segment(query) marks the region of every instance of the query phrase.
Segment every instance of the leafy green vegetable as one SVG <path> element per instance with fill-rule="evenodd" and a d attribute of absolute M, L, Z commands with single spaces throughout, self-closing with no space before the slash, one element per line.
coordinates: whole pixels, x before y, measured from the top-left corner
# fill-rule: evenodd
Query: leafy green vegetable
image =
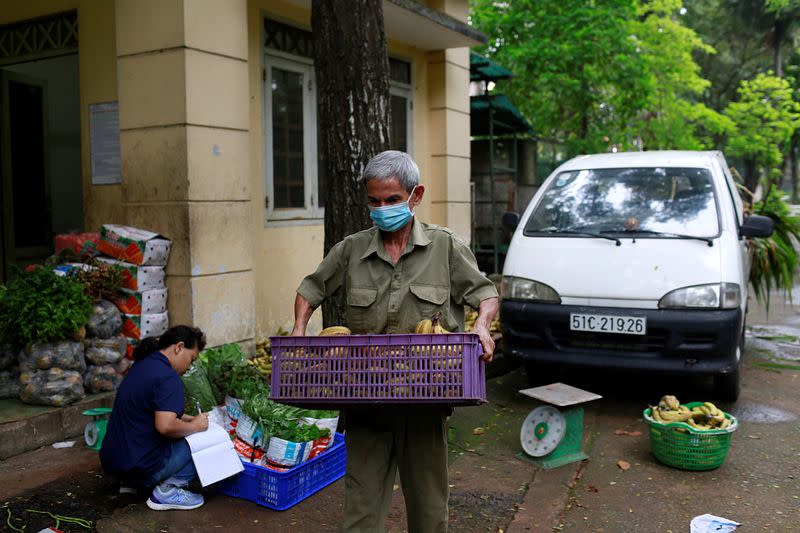
<path fill-rule="evenodd" d="M 232 343 L 205 350 L 199 355 L 198 360 L 205 368 L 207 372 L 217 404 L 223 403 L 225 397 L 228 393 L 231 374 L 234 368 L 241 366 L 245 366 L 245 356 L 239 344 Z M 234 396 L 238 398 L 244 398 L 241 396 Z"/>
<path fill-rule="evenodd" d="M 330 436 L 329 430 L 320 428 L 312 424 L 304 424 L 299 422 L 299 418 L 334 418 L 338 416 L 338 411 L 311 410 L 303 409 L 270 401 L 266 393 L 259 393 L 246 399 L 242 407 L 243 413 L 255 421 L 266 435 L 294 442 L 307 442 L 320 438 Z"/>
<path fill-rule="evenodd" d="M 208 379 L 205 368 L 196 361 L 181 378 L 184 386 L 184 399 L 185 397 L 184 409 L 185 413 L 193 416 L 198 414 L 198 403 L 204 412 L 210 411 L 214 406 L 218 405 L 214 396 L 211 385 Z"/>
<path fill-rule="evenodd" d="M 23 345 L 33 342 L 46 342 L 66 339 L 86 324 L 92 312 L 91 300 L 85 293 L 83 285 L 68 276 L 59 276 L 50 268 L 38 267 L 27 273 L 18 269 L 11 280 L 4 286 L 0 286 L 0 339 L 12 343 Z"/>

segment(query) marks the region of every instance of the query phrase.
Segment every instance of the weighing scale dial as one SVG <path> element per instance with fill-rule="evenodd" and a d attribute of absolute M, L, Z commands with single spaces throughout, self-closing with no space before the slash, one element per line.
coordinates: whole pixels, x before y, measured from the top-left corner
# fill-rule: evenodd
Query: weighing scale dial
<path fill-rule="evenodd" d="M 566 431 L 566 424 L 564 416 L 555 408 L 551 406 L 540 406 L 532 411 L 523 422 L 520 435 L 521 444 L 524 451 L 529 455 L 535 457 L 542 457 L 554 451 L 564 438 Z"/>
<path fill-rule="evenodd" d="M 85 442 L 87 446 L 94 446 L 98 442 L 99 434 L 99 429 L 96 421 L 91 421 L 86 424 L 84 432 L 84 436 Z"/>

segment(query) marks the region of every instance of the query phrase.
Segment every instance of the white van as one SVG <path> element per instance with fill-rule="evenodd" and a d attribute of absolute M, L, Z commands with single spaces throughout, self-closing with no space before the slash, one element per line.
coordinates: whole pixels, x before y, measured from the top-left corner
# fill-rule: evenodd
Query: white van
<path fill-rule="evenodd" d="M 745 237 L 768 237 L 772 231 L 772 219 L 759 216 L 744 217 L 743 204 L 723 155 L 719 152 L 659 151 L 580 156 L 561 165 L 546 180 L 521 217 L 504 214 L 504 224 L 515 229 L 503 270 L 501 314 L 506 354 L 527 364 L 530 376 L 549 363 L 587 367 L 714 376 L 715 397 L 734 402 L 739 393 L 750 262 Z"/>

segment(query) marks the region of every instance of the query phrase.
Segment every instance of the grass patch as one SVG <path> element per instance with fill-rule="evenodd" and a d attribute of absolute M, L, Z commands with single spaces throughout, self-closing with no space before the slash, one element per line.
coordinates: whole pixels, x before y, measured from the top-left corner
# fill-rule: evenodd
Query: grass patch
<path fill-rule="evenodd" d="M 750 362 L 751 366 L 752 366 L 775 371 L 783 370 L 787 370 L 800 371 L 800 364 L 781 363 L 779 362 L 762 360 Z"/>
<path fill-rule="evenodd" d="M 775 335 L 756 335 L 756 338 L 773 342 L 783 342 L 798 343 L 798 337 L 793 335 L 785 334 L 779 334 Z"/>

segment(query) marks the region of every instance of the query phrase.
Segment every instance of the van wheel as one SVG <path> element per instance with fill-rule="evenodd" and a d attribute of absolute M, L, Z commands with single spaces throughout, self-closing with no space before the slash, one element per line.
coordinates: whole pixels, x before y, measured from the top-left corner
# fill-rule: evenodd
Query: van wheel
<path fill-rule="evenodd" d="M 724 402 L 736 402 L 740 394 L 741 386 L 741 362 L 734 372 L 714 376 L 714 393 L 716 398 Z"/>

